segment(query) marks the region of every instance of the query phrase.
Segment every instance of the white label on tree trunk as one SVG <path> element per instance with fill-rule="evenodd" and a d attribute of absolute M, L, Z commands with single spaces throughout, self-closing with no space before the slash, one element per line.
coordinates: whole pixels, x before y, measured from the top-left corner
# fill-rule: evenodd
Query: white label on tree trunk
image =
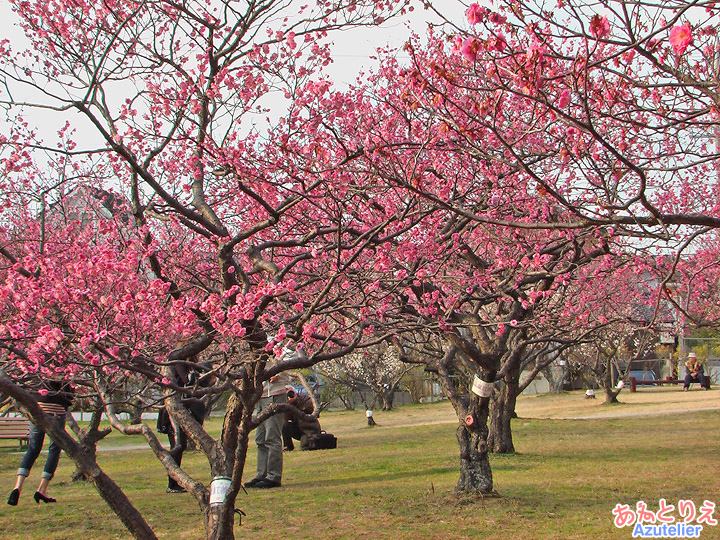
<path fill-rule="evenodd" d="M 229 477 L 219 476 L 221 477 L 214 477 L 211 483 L 210 498 L 210 506 L 217 506 L 222 505 L 225 501 L 226 497 L 231 485 L 231 478 Z"/>
<path fill-rule="evenodd" d="M 472 392 L 482 398 L 486 398 L 491 396 L 494 385 L 493 383 L 484 381 L 477 375 L 475 375 L 472 387 Z"/>
<path fill-rule="evenodd" d="M 369 418 L 373 416 L 373 410 L 368 409 L 367 411 L 366 409 L 366 417 Z"/>

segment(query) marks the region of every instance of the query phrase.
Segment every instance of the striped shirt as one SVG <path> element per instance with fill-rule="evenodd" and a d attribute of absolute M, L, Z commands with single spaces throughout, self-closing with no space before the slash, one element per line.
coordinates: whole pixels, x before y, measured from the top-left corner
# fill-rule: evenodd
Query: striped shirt
<path fill-rule="evenodd" d="M 66 414 L 66 409 L 61 405 L 55 403 L 39 402 L 39 404 L 45 414 L 63 416 Z"/>

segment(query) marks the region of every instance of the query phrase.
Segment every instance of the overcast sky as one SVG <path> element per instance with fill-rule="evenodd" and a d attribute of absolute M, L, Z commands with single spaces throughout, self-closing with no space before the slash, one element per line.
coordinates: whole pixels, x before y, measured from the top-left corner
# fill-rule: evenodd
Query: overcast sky
<path fill-rule="evenodd" d="M 355 76 L 362 68 L 366 69 L 376 64 L 371 59 L 378 47 L 388 46 L 397 48 L 401 48 L 412 32 L 423 35 L 429 22 L 440 22 L 435 14 L 416 5 L 415 10 L 407 15 L 393 19 L 376 28 L 360 28 L 333 34 L 332 40 L 335 44 L 333 49 L 335 62 L 330 71 L 337 84 L 350 84 L 354 82 Z M 463 17 L 466 7 L 460 0 L 441 0 L 435 3 L 442 6 L 443 13 L 451 20 L 458 21 Z"/>
<path fill-rule="evenodd" d="M 404 16 L 392 19 L 378 27 L 368 28 L 357 28 L 340 32 L 335 32 L 330 35 L 333 46 L 333 63 L 327 68 L 327 72 L 337 86 L 341 88 L 354 82 L 359 72 L 370 69 L 377 64 L 372 58 L 379 47 L 391 47 L 400 48 L 413 31 L 422 35 L 427 27 L 428 21 L 439 22 L 433 13 L 422 8 L 421 2 L 417 1 L 414 11 Z M 9 2 L 0 0 L 0 10 L 2 37 L 9 39 L 13 45 L 13 50 L 19 50 L 27 46 L 27 41 L 17 23 L 17 18 L 10 8 Z M 54 132 L 64 123 L 66 115 L 48 115 L 47 111 L 42 112 L 25 110 L 25 115 L 30 122 L 40 124 L 43 131 L 47 131 L 45 138 L 50 139 L 54 138 Z M 446 15 L 454 20 L 462 19 L 466 7 L 461 0 L 439 0 L 438 4 Z M 84 147 L 93 146 L 91 138 L 97 135 L 88 126 L 88 135 L 79 134 L 78 141 Z M 72 115 L 73 123 L 82 122 L 78 115 Z M 284 104 L 278 103 L 278 112 L 284 109 Z M 256 123 L 264 124 L 264 118 L 257 118 Z M 81 133 L 84 128 L 80 125 Z"/>

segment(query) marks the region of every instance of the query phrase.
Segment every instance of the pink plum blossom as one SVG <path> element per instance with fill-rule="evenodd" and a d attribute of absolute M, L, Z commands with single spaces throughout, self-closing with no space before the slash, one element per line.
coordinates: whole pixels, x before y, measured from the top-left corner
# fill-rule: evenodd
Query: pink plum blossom
<path fill-rule="evenodd" d="M 570 103 L 571 99 L 571 94 L 570 90 L 566 89 L 561 93 L 559 98 L 557 104 L 559 108 L 563 108 L 567 107 Z"/>
<path fill-rule="evenodd" d="M 670 32 L 670 36 L 669 40 L 676 55 L 680 55 L 684 53 L 687 48 L 693 41 L 692 32 L 692 27 L 688 22 L 682 25 L 673 27 Z"/>
<path fill-rule="evenodd" d="M 479 23 L 483 21 L 484 17 L 484 10 L 480 7 L 478 3 L 472 3 L 468 8 L 465 13 L 469 23 L 474 25 Z"/>
<path fill-rule="evenodd" d="M 609 21 L 607 17 L 597 14 L 592 17 L 590 24 L 590 34 L 597 38 L 602 38 L 608 35 L 610 30 L 610 25 Z"/>
<path fill-rule="evenodd" d="M 461 54 L 470 61 L 475 61 L 479 48 L 480 44 L 476 39 L 472 38 L 468 38 L 464 40 L 460 49 Z"/>

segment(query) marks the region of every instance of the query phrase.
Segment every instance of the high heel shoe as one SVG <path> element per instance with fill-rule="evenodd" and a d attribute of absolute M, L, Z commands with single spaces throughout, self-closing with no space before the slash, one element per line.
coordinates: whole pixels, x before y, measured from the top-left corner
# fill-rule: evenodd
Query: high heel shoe
<path fill-rule="evenodd" d="M 37 505 L 41 500 L 45 503 L 56 503 L 57 501 L 54 497 L 49 497 L 36 491 L 34 495 L 34 499 Z"/>
<path fill-rule="evenodd" d="M 20 494 L 20 490 L 16 488 L 12 490 L 7 502 L 8 505 L 16 506 L 18 503 Z"/>

